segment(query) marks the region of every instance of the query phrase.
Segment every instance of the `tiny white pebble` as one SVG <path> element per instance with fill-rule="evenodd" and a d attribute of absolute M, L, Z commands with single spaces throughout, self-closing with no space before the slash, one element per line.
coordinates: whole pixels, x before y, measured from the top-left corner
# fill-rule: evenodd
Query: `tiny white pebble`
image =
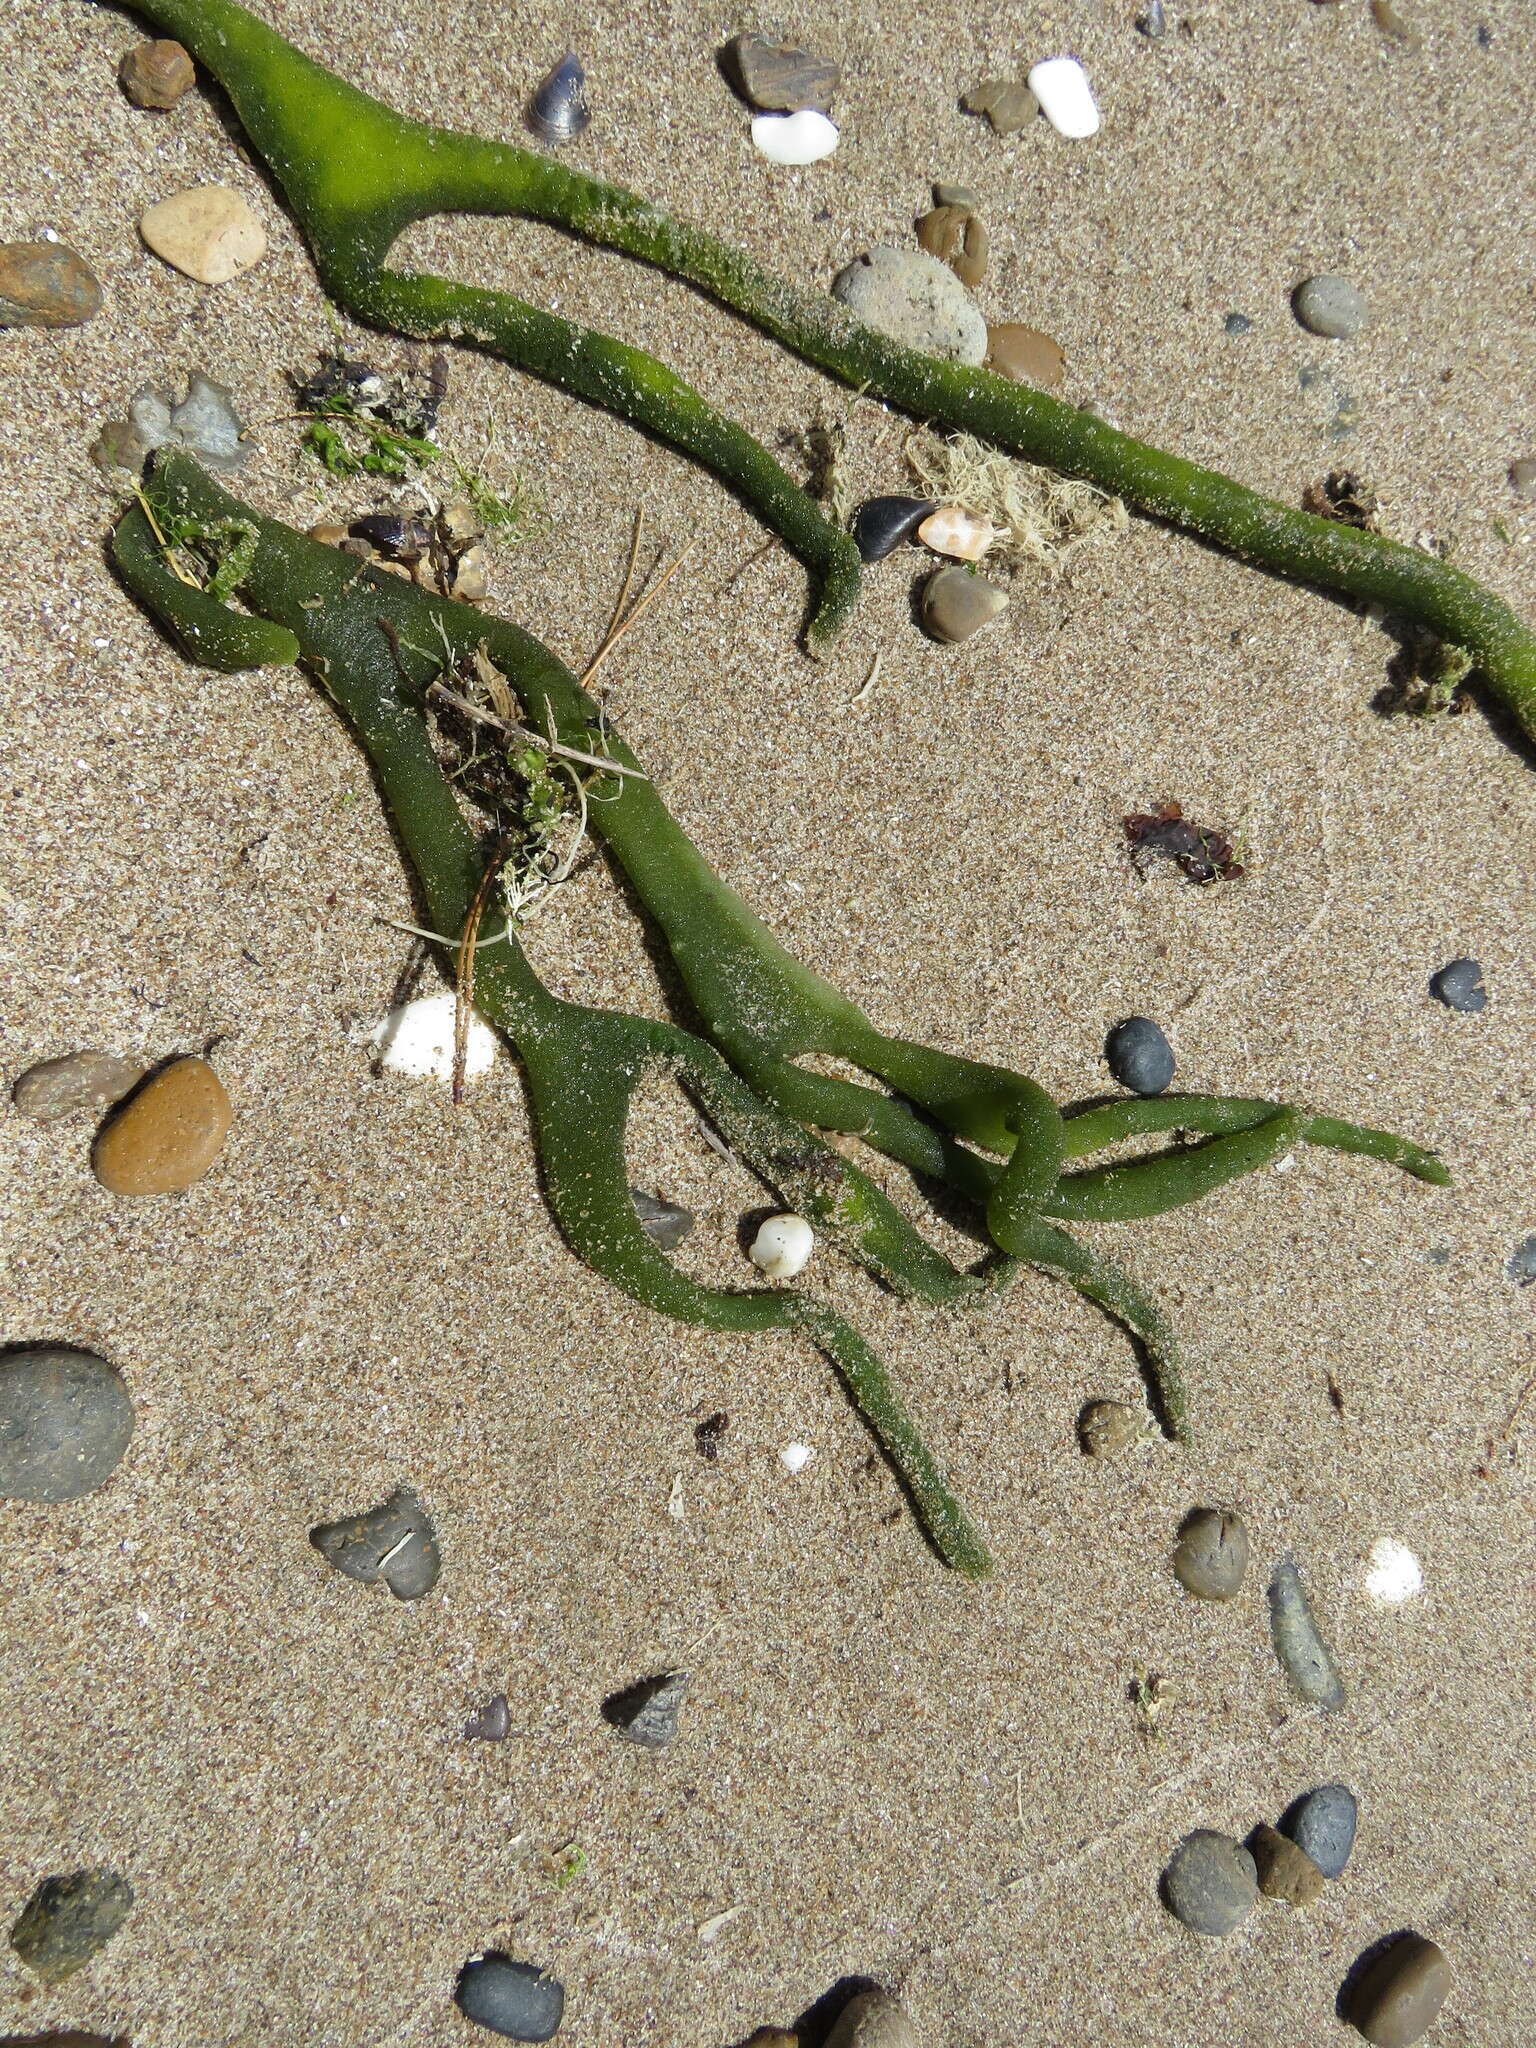
<path fill-rule="evenodd" d="M 1044 115 L 1056 132 L 1069 139 L 1088 139 L 1099 131 L 1101 118 L 1091 85 L 1082 65 L 1072 57 L 1054 57 L 1036 64 L 1028 73 L 1027 82 Z"/>
<path fill-rule="evenodd" d="M 810 108 L 792 113 L 762 113 L 754 117 L 751 124 L 752 141 L 760 153 L 774 163 L 789 166 L 803 166 L 823 160 L 836 150 L 840 131 L 825 114 Z"/>
<path fill-rule="evenodd" d="M 378 1053 L 382 1070 L 405 1077 L 451 1082 L 454 1064 L 456 998 L 450 993 L 441 993 L 402 1004 L 388 1012 L 371 1034 L 370 1043 Z M 497 1042 L 493 1033 L 478 1015 L 470 1014 L 464 1071 L 466 1080 L 482 1076 L 494 1062 Z"/>
<path fill-rule="evenodd" d="M 815 1456 L 814 1447 L 798 1442 L 792 1442 L 782 1448 L 779 1455 L 782 1463 L 787 1472 L 793 1476 L 800 1474 Z"/>
<path fill-rule="evenodd" d="M 1423 1573 L 1418 1559 L 1408 1547 L 1395 1539 L 1383 1537 L 1374 1543 L 1369 1551 L 1363 1584 L 1367 1595 L 1377 1605 L 1399 1605 L 1415 1597 L 1423 1590 Z"/>
<path fill-rule="evenodd" d="M 750 1256 L 754 1264 L 770 1279 L 785 1280 L 794 1278 L 804 1270 L 814 1251 L 814 1234 L 809 1223 L 797 1215 L 781 1214 L 769 1218 L 761 1226 L 750 1249 Z"/>
<path fill-rule="evenodd" d="M 671 1518 L 680 1521 L 685 1520 L 686 1512 L 682 1479 L 681 1475 L 674 1475 L 667 1505 L 667 1512 Z"/>
<path fill-rule="evenodd" d="M 1273 1170 L 1278 1174 L 1284 1174 L 1293 1170 L 1296 1164 L 1296 1158 L 1294 1153 L 1288 1153 L 1276 1162 Z"/>

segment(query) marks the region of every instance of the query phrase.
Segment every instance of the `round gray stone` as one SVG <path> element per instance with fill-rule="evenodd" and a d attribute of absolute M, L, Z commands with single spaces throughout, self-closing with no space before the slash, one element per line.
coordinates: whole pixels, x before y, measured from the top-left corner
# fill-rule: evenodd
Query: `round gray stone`
<path fill-rule="evenodd" d="M 1176 1917 L 1193 1932 L 1215 1939 L 1229 1934 L 1251 1914 L 1259 1896 L 1254 1858 L 1234 1840 L 1213 1830 L 1197 1829 L 1183 1839 L 1166 1869 L 1163 1880 L 1167 1904 Z"/>
<path fill-rule="evenodd" d="M 1486 1008 L 1488 999 L 1483 983 L 1480 962 L 1469 957 L 1457 957 L 1441 968 L 1430 978 L 1430 990 L 1434 998 L 1452 1010 L 1466 1014 L 1478 1014 Z"/>
<path fill-rule="evenodd" d="M 1166 1037 L 1158 1025 L 1146 1017 L 1132 1016 L 1115 1025 L 1106 1039 L 1105 1057 L 1114 1078 L 1124 1087 L 1139 1095 L 1149 1097 L 1163 1093 L 1172 1084 L 1175 1068 L 1174 1055 Z"/>
<path fill-rule="evenodd" d="M 1320 274 L 1306 280 L 1295 289 L 1292 301 L 1295 316 L 1302 326 L 1323 338 L 1346 339 L 1357 336 L 1369 322 L 1369 308 L 1362 294 L 1347 279 L 1329 274 Z"/>
<path fill-rule="evenodd" d="M 117 1369 L 93 1353 L 60 1346 L 25 1346 L 0 1355 L 0 1497 L 51 1503 L 73 1501 L 103 1484 L 121 1460 L 136 1422 L 132 1403 Z"/>
<path fill-rule="evenodd" d="M 1285 1831 L 1327 1878 L 1336 1879 L 1342 1874 L 1353 1848 L 1358 1820 L 1358 1803 L 1352 1791 L 1344 1784 L 1330 1783 L 1308 1793 L 1288 1811 L 1283 1824 Z"/>
<path fill-rule="evenodd" d="M 974 366 L 981 366 L 987 351 L 987 324 L 953 271 L 931 254 L 881 245 L 862 254 L 838 273 L 831 288 L 833 297 L 868 325 L 911 348 Z"/>
<path fill-rule="evenodd" d="M 920 602 L 920 615 L 924 631 L 933 639 L 948 645 L 963 643 L 1006 609 L 1008 600 L 1004 592 L 959 564 L 936 570 L 924 584 Z"/>
<path fill-rule="evenodd" d="M 544 2042 L 554 2037 L 562 2022 L 565 1996 L 562 1983 L 533 1966 L 495 1951 L 466 1963 L 460 1973 L 454 1999 L 463 2015 L 476 2025 L 505 2038 L 523 2042 Z"/>
<path fill-rule="evenodd" d="M 1196 1598 L 1206 1601 L 1227 1601 L 1238 1593 L 1249 1561 L 1249 1537 L 1240 1517 L 1232 1513 L 1203 1507 L 1192 1512 L 1183 1522 L 1173 1556 L 1173 1569 L 1180 1583 Z"/>

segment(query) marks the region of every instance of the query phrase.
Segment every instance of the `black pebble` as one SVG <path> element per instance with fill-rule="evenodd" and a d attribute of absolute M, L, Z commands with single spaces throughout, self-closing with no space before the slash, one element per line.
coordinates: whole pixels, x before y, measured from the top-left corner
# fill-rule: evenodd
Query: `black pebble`
<path fill-rule="evenodd" d="M 649 1677 L 609 1697 L 603 1704 L 603 1717 L 630 1741 L 640 1746 L 658 1750 L 669 1747 L 677 1735 L 678 1714 L 688 1689 L 689 1675 L 684 1671 L 672 1671 Z"/>
<path fill-rule="evenodd" d="M 1243 313 L 1234 311 L 1227 314 L 1224 321 L 1224 332 L 1229 336 L 1239 336 L 1247 333 L 1251 330 L 1253 323 L 1251 318 Z"/>
<path fill-rule="evenodd" d="M 879 496 L 866 501 L 859 507 L 854 519 L 852 533 L 862 560 L 867 564 L 881 561 L 910 539 L 918 527 L 938 507 L 930 501 L 904 496 Z"/>
<path fill-rule="evenodd" d="M 459 2010 L 473 2023 L 505 2038 L 523 2042 L 544 2042 L 556 2035 L 562 2021 L 565 1995 L 562 1983 L 533 1966 L 494 1951 L 463 1965 L 454 1994 Z"/>
<path fill-rule="evenodd" d="M 1167 1090 L 1173 1080 L 1175 1069 L 1174 1055 L 1164 1034 L 1158 1025 L 1146 1017 L 1132 1016 L 1113 1026 L 1106 1040 L 1105 1057 L 1113 1076 L 1122 1086 L 1143 1097 L 1157 1096 Z"/>
<path fill-rule="evenodd" d="M 419 1500 L 409 1488 L 401 1487 L 381 1506 L 354 1517 L 315 1527 L 309 1534 L 312 1543 L 335 1569 L 366 1584 L 382 1579 L 397 1599 L 418 1599 L 429 1593 L 439 1577 L 440 1558 L 433 1528 Z"/>
<path fill-rule="evenodd" d="M 510 1731 L 509 1704 L 505 1693 L 498 1692 L 489 1699 L 465 1725 L 463 1731 L 465 1739 L 496 1743 L 505 1742 Z"/>
<path fill-rule="evenodd" d="M 1488 1000 L 1487 993 L 1482 984 L 1482 968 L 1474 958 L 1461 957 L 1451 961 L 1430 978 L 1430 993 L 1444 1005 L 1460 1013 L 1475 1014 L 1485 1010 Z"/>

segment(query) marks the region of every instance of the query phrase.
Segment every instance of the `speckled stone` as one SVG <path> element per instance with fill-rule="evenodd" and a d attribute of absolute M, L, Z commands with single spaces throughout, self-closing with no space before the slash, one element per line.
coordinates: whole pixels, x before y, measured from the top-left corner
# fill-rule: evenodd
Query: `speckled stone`
<path fill-rule="evenodd" d="M 1437 1943 L 1409 1931 L 1393 1941 L 1367 1965 L 1350 1989 L 1348 2009 L 1351 2022 L 1374 2048 L 1409 2048 L 1423 2037 L 1438 2016 L 1451 1988 L 1450 1963 Z"/>
<path fill-rule="evenodd" d="M 964 111 L 985 116 L 996 134 L 1008 136 L 1021 130 L 1038 116 L 1039 106 L 1033 92 L 1021 81 L 991 78 L 982 81 L 963 95 L 961 104 Z"/>
<path fill-rule="evenodd" d="M 1314 334 L 1331 339 L 1350 339 L 1358 335 L 1369 322 L 1369 308 L 1362 294 L 1347 279 L 1329 274 L 1319 274 L 1304 281 L 1293 293 L 1292 304 L 1298 322 Z"/>
<path fill-rule="evenodd" d="M 1437 970 L 1430 980 L 1430 991 L 1434 998 L 1450 1009 L 1465 1014 L 1479 1014 L 1487 1007 L 1488 996 L 1482 980 L 1482 969 L 1479 962 L 1469 957 L 1458 957 Z"/>
<path fill-rule="evenodd" d="M 925 582 L 920 601 L 920 617 L 928 636 L 944 644 L 962 644 L 1007 609 L 1008 600 L 1004 592 L 966 568 L 956 565 L 939 569 Z"/>
<path fill-rule="evenodd" d="M 1113 1457 L 1140 1438 L 1145 1432 L 1146 1414 L 1126 1403 L 1110 1400 L 1094 1400 L 1085 1405 L 1078 1418 L 1078 1434 L 1083 1453 L 1091 1457 Z"/>
<path fill-rule="evenodd" d="M 1301 1908 L 1310 1904 L 1321 1894 L 1326 1881 L 1324 1874 L 1307 1854 L 1292 1840 L 1266 1824 L 1260 1824 L 1249 1837 L 1249 1847 L 1255 1862 L 1260 1890 L 1267 1897 Z"/>
<path fill-rule="evenodd" d="M 1344 1784 L 1330 1783 L 1312 1790 L 1290 1808 L 1282 1823 L 1285 1831 L 1327 1879 L 1338 1879 L 1346 1866 L 1354 1844 L 1358 1820 L 1358 1803 L 1352 1791 Z"/>
<path fill-rule="evenodd" d="M 1183 1522 L 1173 1554 L 1173 1570 L 1181 1585 L 1197 1599 L 1213 1602 L 1230 1600 L 1239 1592 L 1248 1563 L 1250 1548 L 1247 1530 L 1238 1516 L 1230 1512 L 1203 1507 L 1192 1512 Z"/>
<path fill-rule="evenodd" d="M 464 2017 L 487 2031 L 515 2041 L 537 2043 L 549 2040 L 560 2030 L 566 1997 L 561 1982 L 530 1964 L 513 1959 L 500 1952 L 490 1952 L 463 1965 L 453 1997 Z"/>
<path fill-rule="evenodd" d="M 13 1085 L 12 1098 L 18 1113 L 36 1122 L 51 1123 L 83 1111 L 101 1112 L 117 1103 L 141 1080 L 146 1070 L 143 1062 L 95 1050 L 84 1050 L 40 1062 L 25 1071 Z"/>
<path fill-rule="evenodd" d="M 93 1353 L 60 1346 L 25 1346 L 0 1355 L 0 1498 L 59 1504 L 82 1497 L 105 1482 L 122 1459 L 135 1426 L 134 1408 L 117 1369 Z"/>
<path fill-rule="evenodd" d="M 603 1704 L 603 1717 L 627 1740 L 645 1749 L 660 1750 L 671 1746 L 677 1737 L 679 1714 L 690 1684 L 687 1671 L 671 1671 L 648 1677 L 610 1696 Z"/>
<path fill-rule="evenodd" d="M 382 1505 L 361 1514 L 316 1527 L 310 1533 L 311 1543 L 338 1572 L 366 1584 L 383 1581 L 397 1599 L 410 1601 L 424 1597 L 436 1584 L 440 1570 L 440 1556 L 432 1524 L 416 1494 L 409 1487 L 400 1487 Z"/>
<path fill-rule="evenodd" d="M 119 80 L 125 95 L 133 105 L 141 109 L 162 111 L 172 109 L 195 83 L 195 68 L 189 53 L 180 43 L 170 39 L 155 39 L 141 42 L 125 53 L 119 68 Z"/>
<path fill-rule="evenodd" d="M 858 1994 L 844 2006 L 825 2044 L 825 2048 L 918 2048 L 917 2035 L 912 2022 L 898 2001 L 887 1992 L 877 1989 Z"/>
<path fill-rule="evenodd" d="M 0 327 L 33 326 L 56 329 L 84 325 L 102 308 L 101 288 L 93 272 L 78 253 L 61 242 L 22 242 L 0 245 Z"/>
<path fill-rule="evenodd" d="M 1164 1888 L 1169 1909 L 1191 1931 L 1210 1938 L 1224 1937 L 1245 1921 L 1256 1905 L 1258 1895 L 1255 1859 L 1233 1839 L 1212 1830 L 1196 1829 L 1182 1840 L 1164 1874 Z"/>
<path fill-rule="evenodd" d="M 927 253 L 881 245 L 863 253 L 839 272 L 831 287 L 833 296 L 869 326 L 914 349 L 972 365 L 981 365 L 987 348 L 986 323 L 948 266 Z"/>
<path fill-rule="evenodd" d="M 1278 1658 L 1298 1696 L 1329 1711 L 1338 1711 L 1345 1702 L 1345 1689 L 1335 1661 L 1317 1626 L 1294 1559 L 1288 1555 L 1280 1560 L 1271 1578 L 1268 1594 L 1272 1637 Z"/>
<path fill-rule="evenodd" d="M 124 1197 L 154 1196 L 185 1190 L 206 1176 L 222 1148 L 232 1120 L 232 1105 L 216 1073 L 202 1058 L 190 1057 L 173 1061 L 131 1095 L 97 1137 L 92 1154 L 93 1169 L 99 1182 L 112 1193 Z"/>
<path fill-rule="evenodd" d="M 135 1902 L 132 1886 L 126 1878 L 109 1870 L 84 1870 L 48 1878 L 39 1884 L 9 1932 L 11 1945 L 24 1964 L 48 1986 L 61 1983 L 78 1971 L 115 1936 Z"/>

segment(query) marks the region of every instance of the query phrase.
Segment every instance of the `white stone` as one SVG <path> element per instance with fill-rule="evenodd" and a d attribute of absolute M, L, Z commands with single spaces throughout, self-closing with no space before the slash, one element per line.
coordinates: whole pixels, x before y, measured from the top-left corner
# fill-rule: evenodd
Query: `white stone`
<path fill-rule="evenodd" d="M 1395 1539 L 1383 1537 L 1374 1543 L 1368 1555 L 1363 1582 L 1366 1594 L 1375 1604 L 1384 1606 L 1399 1605 L 1415 1597 L 1423 1590 L 1423 1574 L 1419 1561 L 1410 1548 Z"/>
<path fill-rule="evenodd" d="M 813 109 L 803 109 L 793 113 L 764 113 L 754 116 L 751 125 L 752 140 L 759 152 L 774 163 L 790 166 L 808 165 L 829 157 L 838 147 L 839 129 L 826 115 Z"/>
<path fill-rule="evenodd" d="M 224 284 L 261 260 L 268 246 L 263 225 L 242 195 L 222 185 L 212 184 L 181 191 L 149 208 L 140 219 L 140 233 L 147 246 L 164 261 L 196 281 L 210 285 Z"/>
<path fill-rule="evenodd" d="M 404 1003 L 389 1011 L 372 1033 L 370 1042 L 379 1055 L 379 1064 L 384 1071 L 412 1079 L 434 1079 L 451 1084 L 454 1065 L 456 1002 L 452 993 L 441 993 Z M 466 1080 L 477 1078 L 490 1069 L 498 1047 L 495 1035 L 477 1014 L 470 1013 L 464 1072 Z"/>
<path fill-rule="evenodd" d="M 797 1475 L 811 1462 L 815 1454 L 813 1447 L 799 1442 L 792 1442 L 782 1448 L 779 1455 L 783 1466 L 792 1476 Z"/>
<path fill-rule="evenodd" d="M 994 537 L 991 522 L 957 505 L 944 505 L 927 517 L 917 528 L 917 538 L 933 552 L 967 562 L 980 561 L 992 544 Z"/>
<path fill-rule="evenodd" d="M 751 1260 L 770 1279 L 781 1280 L 795 1278 L 804 1270 L 814 1251 L 814 1234 L 809 1223 L 798 1215 L 780 1214 L 770 1218 L 762 1224 L 750 1249 Z"/>
<path fill-rule="evenodd" d="M 1028 74 L 1027 83 L 1035 95 L 1042 113 L 1057 132 L 1068 139 L 1088 139 L 1100 130 L 1101 118 L 1092 88 L 1084 68 L 1074 57 L 1055 57 L 1036 64 Z"/>

